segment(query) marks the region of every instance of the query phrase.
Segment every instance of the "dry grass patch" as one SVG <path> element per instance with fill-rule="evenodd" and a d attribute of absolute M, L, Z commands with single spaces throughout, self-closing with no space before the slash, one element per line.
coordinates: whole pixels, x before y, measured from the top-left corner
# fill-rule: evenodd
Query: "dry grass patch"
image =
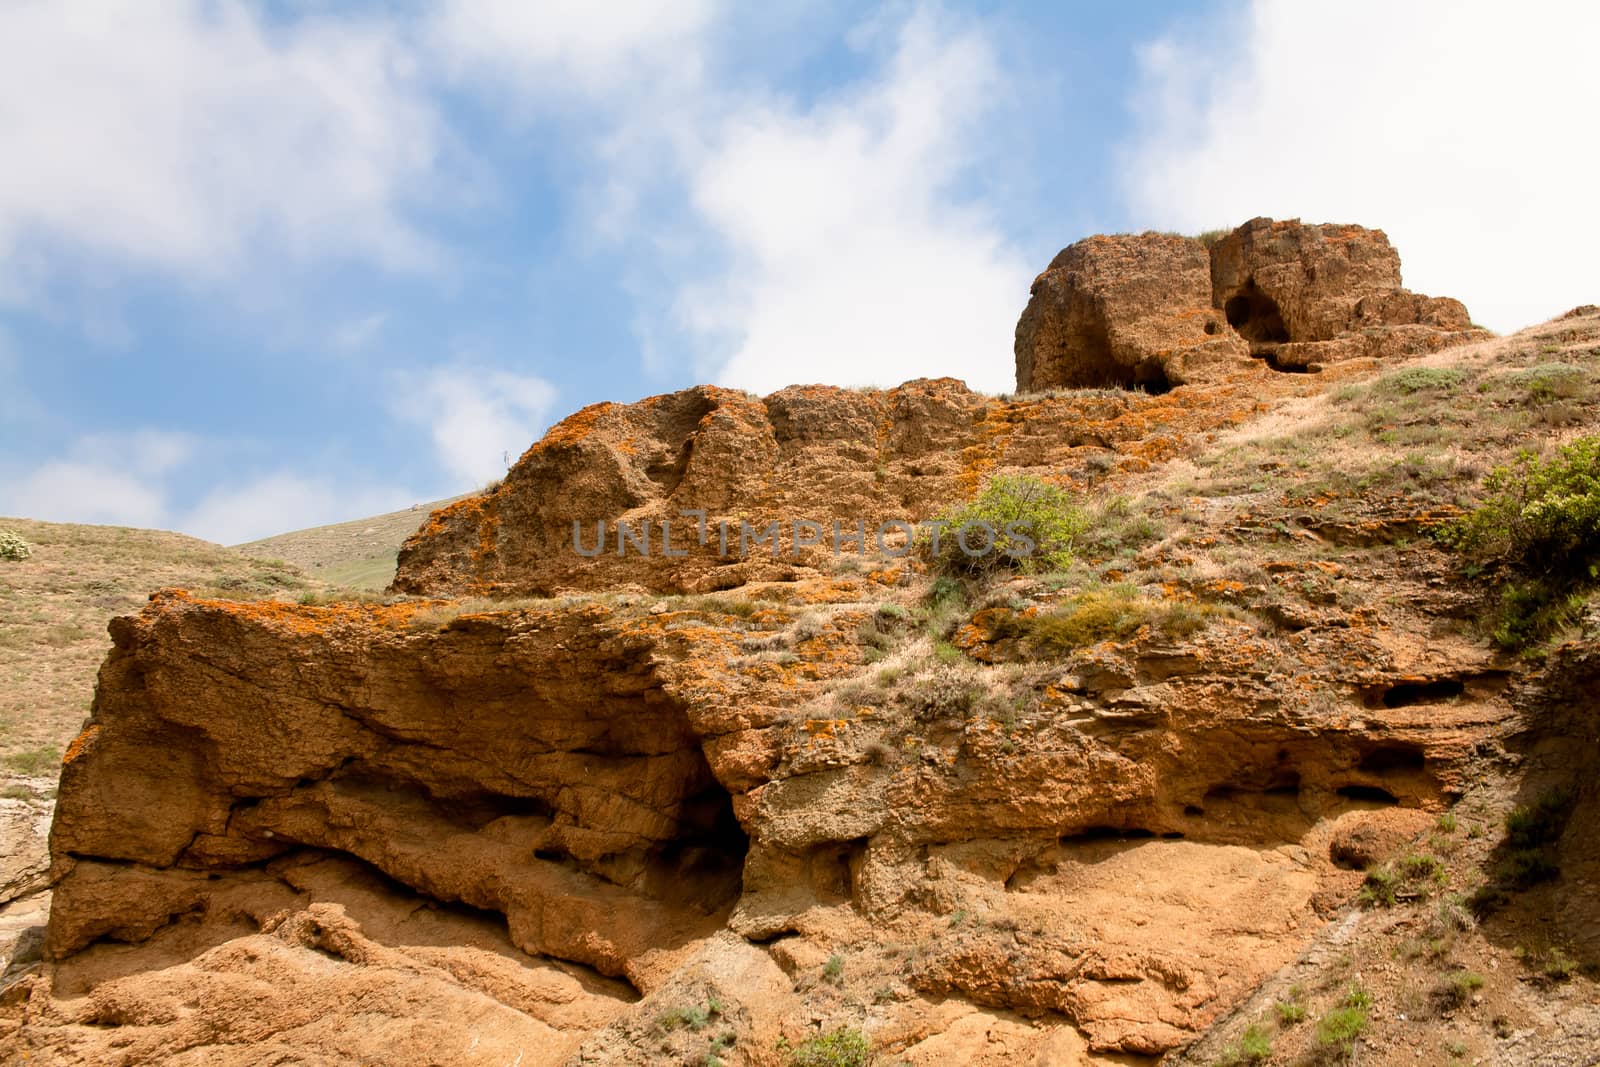
<path fill-rule="evenodd" d="M 1193 635 L 1218 618 L 1242 619 L 1242 613 L 1231 606 L 1204 601 L 1150 597 L 1134 586 L 1120 585 L 1079 593 L 1053 609 L 1030 618 L 1019 618 L 1021 633 L 1033 654 L 1044 656 L 1060 655 L 1108 640 L 1127 640 L 1145 629 L 1170 638 L 1181 638 Z"/>

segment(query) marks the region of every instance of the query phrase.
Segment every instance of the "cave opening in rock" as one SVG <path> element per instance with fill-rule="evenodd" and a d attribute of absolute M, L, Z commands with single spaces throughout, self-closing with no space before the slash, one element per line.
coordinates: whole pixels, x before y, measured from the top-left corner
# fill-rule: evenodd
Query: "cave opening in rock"
<path fill-rule="evenodd" d="M 1277 350 L 1273 349 L 1265 352 L 1261 357 L 1270 369 L 1281 373 L 1300 374 L 1311 374 L 1320 373 L 1321 368 L 1318 364 L 1286 363 L 1280 359 Z"/>
<path fill-rule="evenodd" d="M 1399 799 L 1388 791 L 1378 787 L 1358 784 L 1342 786 L 1336 791 L 1337 795 L 1353 801 L 1391 806 L 1398 805 Z"/>
<path fill-rule="evenodd" d="M 659 848 L 654 858 L 660 869 L 672 876 L 660 890 L 663 898 L 678 903 L 691 904 L 709 912 L 739 896 L 749 839 L 734 814 L 731 795 L 714 780 L 711 785 L 682 804 L 677 838 Z"/>
<path fill-rule="evenodd" d="M 1154 395 L 1160 395 L 1170 392 L 1173 387 L 1162 364 L 1155 360 L 1145 360 L 1137 365 L 1133 370 L 1132 389 Z"/>
<path fill-rule="evenodd" d="M 1369 689 L 1366 693 L 1366 701 L 1370 707 L 1380 705 L 1387 708 L 1398 708 L 1418 704 L 1435 703 L 1461 696 L 1465 691 L 1465 684 L 1461 679 L 1445 678 L 1422 681 L 1405 682 L 1384 688 Z"/>
<path fill-rule="evenodd" d="M 1424 767 L 1426 758 L 1423 750 L 1415 745 L 1397 743 L 1382 745 L 1364 754 L 1359 764 L 1359 770 L 1371 774 L 1381 775 L 1419 771 Z"/>
<path fill-rule="evenodd" d="M 1256 353 L 1257 347 L 1275 346 L 1289 341 L 1290 337 L 1276 302 L 1260 289 L 1252 276 L 1240 290 L 1225 300 L 1223 310 L 1228 323 L 1247 341 L 1251 343 L 1252 353 Z"/>

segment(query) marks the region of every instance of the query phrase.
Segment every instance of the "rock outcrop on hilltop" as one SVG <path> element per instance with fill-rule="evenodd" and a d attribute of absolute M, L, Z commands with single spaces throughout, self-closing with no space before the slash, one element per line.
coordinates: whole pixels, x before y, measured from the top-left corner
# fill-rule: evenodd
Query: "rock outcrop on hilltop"
<path fill-rule="evenodd" d="M 1488 336 L 1473 327 L 1460 301 L 1418 295 L 1402 288 L 1399 257 L 1383 232 L 1352 225 L 1316 225 L 1257 218 L 1206 245 L 1198 239 L 1160 233 L 1090 237 L 1063 250 L 1033 283 L 1031 299 L 1016 328 L 1015 352 L 1019 392 L 1092 386 L 1142 387 L 1156 392 L 1180 384 L 1228 377 L 1253 355 L 1277 370 L 1305 370 L 1339 360 L 1414 354 Z"/>
<path fill-rule="evenodd" d="M 1247 417 L 1260 401 L 1249 385 L 1225 383 L 1208 390 L 1201 405 L 1142 393 L 1004 400 L 974 393 L 953 379 L 922 379 L 880 392 L 797 385 L 764 397 L 704 386 L 625 405 L 605 403 L 584 409 L 560 423 L 519 459 L 499 487 L 437 511 L 402 547 L 393 590 L 418 595 L 548 596 L 564 591 L 629 588 L 668 592 L 708 592 L 756 581 L 810 576 L 832 556 L 835 522 L 842 543 L 860 528 L 865 538 L 844 546 L 841 555 L 876 554 L 878 530 L 886 522 L 920 522 L 974 493 L 994 471 L 1035 472 L 1067 487 L 1146 470 Z M 778 522 L 777 540 L 740 550 L 741 521 L 759 533 Z M 795 520 L 818 522 L 818 544 L 795 544 Z M 619 547 L 619 525 L 636 535 L 649 528 L 649 553 L 634 539 Z M 904 553 L 904 528 L 884 530 L 886 545 Z M 667 555 L 662 526 L 667 525 L 675 555 Z"/>
<path fill-rule="evenodd" d="M 1091 236 L 1064 249 L 1034 281 L 1030 299 L 1016 327 L 1016 374 L 1019 393 L 1080 386 L 1137 388 L 1158 393 L 1176 385 L 1224 377 L 1248 366 L 1249 346 L 1226 324 L 1222 312 L 1213 306 L 1210 258 L 1200 241 L 1172 234 L 1147 233 L 1139 235 Z"/>
<path fill-rule="evenodd" d="M 1210 248 L 1211 274 L 1215 306 L 1221 308 L 1230 326 L 1250 343 L 1252 353 L 1270 358 L 1279 368 L 1294 369 L 1354 358 L 1414 355 L 1487 335 L 1472 327 L 1466 307 L 1454 298 L 1425 296 L 1402 288 L 1399 255 L 1382 231 L 1350 225 L 1314 225 L 1257 218 L 1216 241 Z"/>

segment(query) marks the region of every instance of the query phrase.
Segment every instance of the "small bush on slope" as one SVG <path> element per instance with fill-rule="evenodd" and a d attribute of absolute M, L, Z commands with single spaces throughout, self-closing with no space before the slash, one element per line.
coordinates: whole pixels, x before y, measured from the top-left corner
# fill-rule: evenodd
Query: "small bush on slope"
<path fill-rule="evenodd" d="M 1494 641 L 1506 648 L 1522 648 L 1565 624 L 1584 600 L 1584 588 L 1600 578 L 1600 435 L 1575 439 L 1547 460 L 1525 450 L 1510 464 L 1496 468 L 1485 481 L 1487 499 L 1477 510 L 1441 530 L 1441 539 L 1480 564 L 1493 561 L 1505 562 L 1517 576 L 1504 585 L 1493 624 Z"/>
<path fill-rule="evenodd" d="M 1085 515 L 1066 492 L 1039 479 L 1027 476 L 1001 476 L 991 479 L 976 499 L 942 513 L 935 521 L 945 524 L 936 543 L 930 534 L 921 540 L 935 570 L 942 574 L 984 577 L 1006 570 L 1034 573 L 1064 570 L 1073 560 L 1073 542 L 1087 527 Z M 965 549 L 959 533 L 967 529 Z"/>
<path fill-rule="evenodd" d="M 0 530 L 0 560 L 17 562 L 28 559 L 32 553 L 32 549 L 28 542 L 12 530 Z"/>
<path fill-rule="evenodd" d="M 827 1034 L 807 1040 L 795 1048 L 790 1055 L 790 1067 L 864 1067 L 868 1062 L 869 1045 L 866 1039 L 859 1030 L 852 1027 L 842 1027 Z"/>

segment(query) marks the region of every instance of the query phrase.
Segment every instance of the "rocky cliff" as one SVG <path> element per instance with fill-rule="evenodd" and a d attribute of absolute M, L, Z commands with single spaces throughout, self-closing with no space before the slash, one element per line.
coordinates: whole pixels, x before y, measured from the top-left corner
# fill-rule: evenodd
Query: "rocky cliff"
<path fill-rule="evenodd" d="M 1103 314 L 1116 326 L 1091 357 L 1132 387 L 1207 366 L 1185 386 L 987 398 L 945 379 L 874 392 L 798 386 L 763 399 L 711 387 L 583 411 L 552 429 L 493 490 L 435 513 L 404 548 L 393 596 L 380 603 L 238 603 L 167 591 L 116 624 L 90 721 L 66 754 L 51 844 L 55 890 L 44 965 L 5 992 L 0 1034 L 40 1062 L 782 1063 L 869 1046 L 885 1063 L 1148 1062 L 1230 1040 L 1290 982 L 1320 1015 L 1363 978 L 1335 957 L 1431 915 L 1498 861 L 1500 819 L 1520 800 L 1592 777 L 1593 618 L 1544 666 L 1500 651 L 1472 627 L 1487 595 L 1424 530 L 1471 503 L 1486 465 L 1548 432 L 1600 426 L 1590 392 L 1554 399 L 1527 384 L 1554 363 L 1600 381 L 1600 313 L 1585 313 L 1507 340 L 1460 345 L 1393 372 L 1408 351 L 1471 338 L 1459 306 L 1400 295 L 1392 250 L 1369 230 L 1251 223 L 1211 247 L 1166 236 L 1093 240 L 1059 263 L 1067 339 Z M 1043 477 L 1084 499 L 1089 521 L 1068 570 L 937 582 L 893 521 L 926 519 L 1002 474 Z M 1587 830 L 1559 830 L 1554 879 L 1483 914 L 1490 935 L 1536 918 L 1574 952 L 1593 953 L 1593 907 L 1564 893 L 1593 879 Z M 1290 345 L 1345 344 L 1360 321 L 1386 317 L 1393 338 L 1311 374 L 1274 374 L 1232 295 L 1243 278 L 1273 301 Z M 1550 1048 L 1583 1048 L 1594 1011 L 1539 1015 L 1509 960 L 1485 989 L 1510 1029 L 1484 1018 L 1461 1040 L 1488 1062 L 1524 1023 Z M 1407 1064 L 1416 1035 L 1396 979 L 1365 1047 Z M 805 542 L 793 519 L 864 526 L 844 552 Z M 775 523 L 775 541 L 724 552 L 717 530 Z M 1112 262 L 1152 279 L 1084 303 Z M 1353 903 L 1394 860 L 1394 911 Z M 670 547 L 617 544 L 618 527 L 673 531 Z M 1172 303 L 1193 312 L 1193 331 L 1139 311 Z M 1315 1027 L 1285 1027 L 1280 1044 L 1315 1043 Z"/>

